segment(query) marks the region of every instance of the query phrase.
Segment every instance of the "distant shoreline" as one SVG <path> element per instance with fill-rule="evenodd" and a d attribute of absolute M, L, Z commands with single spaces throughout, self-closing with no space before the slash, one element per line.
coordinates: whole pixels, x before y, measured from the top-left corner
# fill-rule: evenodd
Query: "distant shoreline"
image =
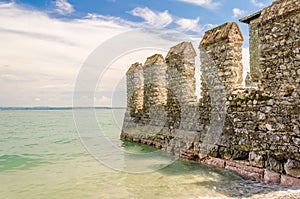
<path fill-rule="evenodd" d="M 126 109 L 126 107 L 0 107 L 0 110 L 70 110 L 77 109 L 75 110 L 82 109 Z"/>

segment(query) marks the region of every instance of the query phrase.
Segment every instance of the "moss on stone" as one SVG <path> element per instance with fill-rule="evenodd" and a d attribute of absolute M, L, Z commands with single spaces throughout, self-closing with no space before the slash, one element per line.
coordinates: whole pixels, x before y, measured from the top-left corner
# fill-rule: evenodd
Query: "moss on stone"
<path fill-rule="evenodd" d="M 237 103 L 240 102 L 242 103 L 256 100 L 259 101 L 267 101 L 271 99 L 271 97 L 264 95 L 263 95 L 257 91 L 254 91 L 247 95 L 242 96 L 238 96 L 233 99 L 233 102 Z"/>

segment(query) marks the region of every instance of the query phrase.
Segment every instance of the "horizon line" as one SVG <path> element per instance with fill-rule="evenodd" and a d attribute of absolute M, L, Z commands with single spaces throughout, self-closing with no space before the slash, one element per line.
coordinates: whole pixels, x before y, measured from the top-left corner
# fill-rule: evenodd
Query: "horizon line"
<path fill-rule="evenodd" d="M 0 110 L 64 110 L 81 109 L 126 109 L 126 107 L 118 106 L 93 106 L 95 107 L 87 106 L 75 106 L 77 107 L 69 106 L 0 106 Z"/>

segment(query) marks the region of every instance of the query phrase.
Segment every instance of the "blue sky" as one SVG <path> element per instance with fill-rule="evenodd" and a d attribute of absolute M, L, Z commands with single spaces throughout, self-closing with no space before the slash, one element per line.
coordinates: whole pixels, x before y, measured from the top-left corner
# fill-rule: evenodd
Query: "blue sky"
<path fill-rule="evenodd" d="M 103 16 L 118 17 L 125 20 L 135 22 L 142 22 L 147 20 L 147 12 L 151 11 L 155 14 L 159 14 L 164 12 L 168 15 L 172 17 L 173 21 L 164 28 L 170 28 L 170 29 L 178 27 L 175 21 L 182 18 L 197 21 L 199 25 L 211 24 L 216 25 L 221 24 L 227 21 L 234 21 L 238 22 L 239 18 L 255 12 L 267 5 L 271 4 L 272 0 L 56 0 L 14 0 L 15 3 L 29 9 L 36 9 L 46 13 L 53 18 L 68 19 L 83 18 L 90 14 L 102 15 Z M 246 25 L 240 25 L 244 33 L 247 33 Z M 193 32 L 193 34 L 202 34 L 198 32 Z M 7 3 L 11 1 L 3 1 Z"/>
<path fill-rule="evenodd" d="M 2 93 L 0 97 L 0 106 L 72 106 L 72 97 L 77 75 L 82 65 L 89 55 L 95 48 L 111 38 L 129 30 L 142 29 L 148 33 L 175 37 L 175 32 L 191 38 L 196 47 L 205 31 L 213 27 L 229 21 L 236 21 L 240 18 L 253 13 L 272 3 L 272 0 L 16 0 L 12 1 L 0 0 L 0 89 Z M 113 72 L 107 74 L 107 82 L 101 85 L 101 88 L 94 100 L 97 105 L 110 106 L 113 100 L 112 94 L 116 87 L 112 82 L 117 82 L 118 85 L 124 84 L 124 74 L 131 63 L 135 61 L 143 61 L 142 57 L 150 56 L 152 52 L 146 51 L 117 60 L 114 64 L 119 66 L 114 68 Z M 248 32 L 247 25 L 238 23 L 245 37 L 243 49 L 245 53 L 244 60 L 248 57 Z M 120 91 L 125 92 L 125 87 L 121 85 Z M 178 42 L 182 41 L 182 37 L 178 37 Z M 125 41 L 122 45 L 130 45 Z"/>
<path fill-rule="evenodd" d="M 178 17 L 191 18 L 195 18 L 200 17 L 206 23 L 220 23 L 221 21 L 225 21 L 231 18 L 232 14 L 232 9 L 237 8 L 245 11 L 245 14 L 255 12 L 265 5 L 269 4 L 273 1 L 267 0 L 241 0 L 216 0 L 212 1 L 200 0 L 158 0 L 94 0 L 70 0 L 61 2 L 66 2 L 73 6 L 74 12 L 68 16 L 72 18 L 85 16 L 88 13 L 95 13 L 103 15 L 117 16 L 127 20 L 138 21 L 143 20 L 133 16 L 129 12 L 138 7 L 147 7 L 153 11 L 162 12 L 166 10 L 171 14 Z M 16 0 L 13 2 L 27 6 L 31 6 L 39 10 L 51 12 L 51 10 L 56 8 L 54 0 Z M 62 17 L 58 14 L 52 13 L 54 17 Z"/>

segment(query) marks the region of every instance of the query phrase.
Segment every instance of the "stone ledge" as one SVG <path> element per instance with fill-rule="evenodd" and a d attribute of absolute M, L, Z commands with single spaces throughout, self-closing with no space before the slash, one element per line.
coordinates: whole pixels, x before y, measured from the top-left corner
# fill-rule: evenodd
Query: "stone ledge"
<path fill-rule="evenodd" d="M 209 165 L 215 166 L 221 168 L 225 168 L 226 161 L 222 159 L 218 158 L 211 157 L 207 157 L 199 161 L 202 163 Z"/>
<path fill-rule="evenodd" d="M 156 148 L 159 149 L 163 148 L 163 145 L 159 142 L 155 142 L 153 143 Z"/>
<path fill-rule="evenodd" d="M 281 174 L 277 173 L 273 171 L 265 170 L 264 173 L 264 182 L 268 184 L 279 184 L 281 180 Z"/>
<path fill-rule="evenodd" d="M 218 158 L 207 156 L 203 158 L 199 157 L 199 155 L 190 150 L 182 150 L 180 153 L 180 157 L 192 160 L 196 160 L 200 163 L 217 167 L 222 168 L 233 171 L 240 175 L 246 179 L 250 179 L 251 180 L 264 182 L 268 184 L 280 184 L 284 186 L 300 186 L 300 178 L 296 178 L 291 176 L 285 175 L 272 171 L 251 166 L 248 166 L 239 162 L 235 162 Z M 162 143 L 140 138 L 126 134 L 121 138 L 128 140 L 145 144 L 150 145 L 159 149 L 164 149 L 165 146 Z"/>
<path fill-rule="evenodd" d="M 137 142 L 139 142 L 140 144 L 141 140 L 140 138 L 133 137 L 132 141 Z"/>
<path fill-rule="evenodd" d="M 180 150 L 180 157 L 184 157 L 182 158 L 193 160 L 198 159 L 198 154 L 193 151 L 189 150 Z"/>
<path fill-rule="evenodd" d="M 286 186 L 300 186 L 300 179 L 285 175 L 281 175 L 281 179 L 280 184 Z"/>
<path fill-rule="evenodd" d="M 247 166 L 243 164 L 235 162 L 230 161 L 226 161 L 225 169 L 231 170 L 236 172 L 243 177 L 251 180 L 258 181 L 263 181 L 264 173 L 264 169 L 260 169 L 255 167 Z"/>

